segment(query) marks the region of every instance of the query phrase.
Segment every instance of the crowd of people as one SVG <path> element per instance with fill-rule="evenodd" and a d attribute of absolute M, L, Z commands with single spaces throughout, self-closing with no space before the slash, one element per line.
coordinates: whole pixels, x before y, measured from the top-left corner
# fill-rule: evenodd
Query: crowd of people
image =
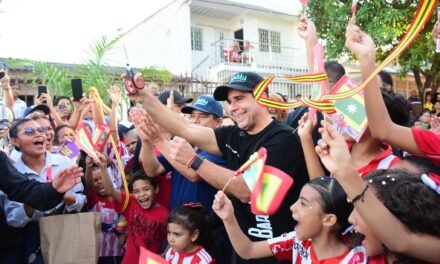
<path fill-rule="evenodd" d="M 41 248 L 38 220 L 47 216 L 87 212 L 100 212 L 99 263 L 138 263 L 142 247 L 161 256 L 170 263 L 440 263 L 440 95 L 426 93 L 423 112 L 410 114 L 410 104 L 404 96 L 393 92 L 392 80 L 386 72 L 382 72 L 365 86 L 364 95 L 368 126 L 359 142 L 337 131 L 326 114 L 318 111 L 315 118 L 309 115 L 307 106 L 290 111 L 266 108 L 255 100 L 252 91 L 264 78 L 255 72 L 241 72 L 232 76 L 229 82 L 217 87 L 212 95 L 202 95 L 195 100 L 184 96 L 176 90 L 166 90 L 156 95 L 156 83 L 150 83 L 128 96 L 136 104 L 128 110 L 129 120 L 121 120 L 118 110 L 123 95 L 116 86 L 108 90 L 112 107 L 104 106 L 96 97 L 84 95 L 79 101 L 43 93 L 38 97 L 34 106 L 26 107 L 18 97 L 20 86 L 11 83 L 7 73 L 1 80 L 4 93 L 4 103 L 15 116 L 2 120 L 0 134 L 2 140 L 0 184 L 1 232 L 0 263 L 44 263 Z M 251 192 L 245 180 L 235 173 L 261 146 L 267 150 L 266 164 L 281 169 L 295 181 L 274 215 L 256 215 L 252 213 L 250 203 Z M 346 48 L 358 57 L 363 80 L 375 71 L 375 46 L 371 37 L 360 29 L 352 17 L 346 29 Z M 86 128 L 92 136 L 101 124 L 109 125 L 110 140 L 92 156 L 85 151 L 73 151 L 78 127 Z M 297 29 L 309 52 L 317 43 L 316 29 L 313 22 L 302 16 Z M 335 61 L 326 61 L 325 66 L 330 88 L 345 75 L 344 67 Z M 263 96 L 285 102 L 285 96 L 268 92 Z M 434 38 L 440 38 L 440 26 L 437 22 L 433 31 Z M 129 192 L 125 192 L 123 174 L 127 179 Z M 121 156 L 122 170 L 117 156 Z M 142 77 L 137 73 L 135 81 Z M 65 148 L 72 150 L 66 154 Z"/>

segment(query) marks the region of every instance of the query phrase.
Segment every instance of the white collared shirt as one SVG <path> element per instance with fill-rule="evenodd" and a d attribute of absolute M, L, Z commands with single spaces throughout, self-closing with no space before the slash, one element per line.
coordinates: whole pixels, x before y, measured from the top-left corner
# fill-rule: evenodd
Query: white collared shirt
<path fill-rule="evenodd" d="M 45 165 L 40 174 L 39 174 L 27 166 L 23 161 L 21 154 L 20 156 L 13 165 L 20 172 L 27 175 L 29 179 L 33 179 L 42 182 L 47 182 L 47 172 L 51 170 L 50 177 L 54 178 L 61 170 L 69 167 L 76 163 L 72 160 L 59 154 L 54 154 L 46 151 L 46 160 Z M 4 210 L 7 219 L 8 225 L 16 227 L 24 227 L 29 221 L 35 220 L 45 214 L 35 209 L 33 216 L 30 219 L 25 213 L 23 204 L 11 201 L 9 199 L 5 199 L 5 206 Z M 79 183 L 66 193 L 72 194 L 76 198 L 76 202 L 71 205 L 66 205 L 66 210 L 69 212 L 75 211 L 79 212 L 86 203 L 86 197 L 83 193 L 84 187 L 82 183 Z M 64 202 L 55 207 L 59 208 Z"/>

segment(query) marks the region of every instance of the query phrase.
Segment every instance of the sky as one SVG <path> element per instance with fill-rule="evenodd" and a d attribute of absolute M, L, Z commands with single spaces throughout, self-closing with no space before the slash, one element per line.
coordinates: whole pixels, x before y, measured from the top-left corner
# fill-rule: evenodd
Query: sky
<path fill-rule="evenodd" d="M 87 51 L 91 42 L 103 35 L 114 36 L 119 28 L 127 30 L 173 0 L 47 0 L 0 0 L 0 57 L 32 59 L 50 62 L 71 63 L 80 63 L 90 57 Z M 258 5 L 270 4 L 278 7 L 295 6 L 299 0 L 235 0 L 236 2 L 251 3 Z"/>

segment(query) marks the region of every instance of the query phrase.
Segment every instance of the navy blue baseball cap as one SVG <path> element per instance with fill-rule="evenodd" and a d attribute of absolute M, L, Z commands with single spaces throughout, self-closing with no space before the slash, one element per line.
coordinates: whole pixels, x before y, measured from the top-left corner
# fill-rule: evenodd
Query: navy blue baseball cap
<path fill-rule="evenodd" d="M 246 92 L 252 92 L 255 86 L 261 82 L 264 78 L 258 74 L 254 72 L 239 72 L 232 76 L 232 77 L 228 83 L 217 87 L 214 92 L 214 98 L 218 101 L 223 101 L 227 100 L 228 92 L 231 89 Z"/>
<path fill-rule="evenodd" d="M 184 106 L 181 110 L 182 113 L 190 114 L 194 110 L 198 110 L 205 113 L 212 114 L 218 118 L 222 118 L 223 116 L 223 106 L 211 96 L 209 95 L 201 95 L 197 100 L 192 106 Z"/>

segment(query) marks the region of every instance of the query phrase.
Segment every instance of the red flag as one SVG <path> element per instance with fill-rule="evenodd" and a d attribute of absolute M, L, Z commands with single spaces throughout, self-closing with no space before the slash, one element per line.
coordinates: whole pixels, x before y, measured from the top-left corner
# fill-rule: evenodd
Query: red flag
<path fill-rule="evenodd" d="M 307 6 L 308 2 L 308 0 L 300 0 L 301 4 L 305 7 L 304 8 Z"/>
<path fill-rule="evenodd" d="M 94 145 L 92 141 L 89 129 L 88 129 L 84 123 L 82 123 L 77 127 L 76 132 L 75 144 L 82 150 L 95 160 L 98 160 L 97 155 L 96 157 Z"/>
<path fill-rule="evenodd" d="M 356 12 L 357 4 L 357 0 L 352 0 L 352 14 L 354 15 Z"/>
<path fill-rule="evenodd" d="M 166 260 L 159 256 L 142 247 L 140 249 L 140 253 L 139 264 L 167 264 Z"/>
<path fill-rule="evenodd" d="M 93 143 L 96 150 L 97 151 L 102 153 L 108 140 L 110 136 L 110 132 L 111 130 L 110 126 L 104 124 L 100 124 L 100 125 L 96 127 L 95 132 L 93 138 Z"/>
<path fill-rule="evenodd" d="M 236 172 L 237 174 L 241 173 L 243 178 L 251 191 L 251 207 L 252 213 L 257 214 L 271 215 L 277 211 L 289 189 L 293 185 L 293 180 L 289 175 L 274 167 L 265 165 L 265 163 L 267 156 L 267 150 L 262 146 L 257 152 L 253 154 L 247 162 Z"/>

